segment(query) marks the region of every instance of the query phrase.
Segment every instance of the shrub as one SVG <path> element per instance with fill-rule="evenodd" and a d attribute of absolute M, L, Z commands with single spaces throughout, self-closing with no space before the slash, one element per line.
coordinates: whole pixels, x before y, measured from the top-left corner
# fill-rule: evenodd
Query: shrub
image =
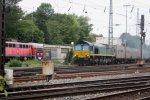
<path fill-rule="evenodd" d="M 6 78 L 5 78 L 1 76 L 0 77 L 0 93 L 3 93 L 7 98 L 8 94 L 6 90 L 5 91 L 5 86 Z"/>
<path fill-rule="evenodd" d="M 51 62 L 55 64 L 61 64 L 61 62 L 59 62 L 59 61 L 55 59 L 51 59 Z"/>
<path fill-rule="evenodd" d="M 68 52 L 66 56 L 64 64 L 73 64 L 74 62 L 73 55 L 73 51 L 72 50 Z"/>
<path fill-rule="evenodd" d="M 27 60 L 22 62 L 22 65 L 26 67 L 37 67 L 41 66 L 42 62 L 41 64 L 42 61 L 37 61 L 39 60 L 30 59 L 32 60 Z"/>
<path fill-rule="evenodd" d="M 26 67 L 29 67 L 30 63 L 26 62 L 21 63 Z"/>
<path fill-rule="evenodd" d="M 22 66 L 22 62 L 18 60 L 11 60 L 8 64 L 9 67 L 21 67 Z"/>

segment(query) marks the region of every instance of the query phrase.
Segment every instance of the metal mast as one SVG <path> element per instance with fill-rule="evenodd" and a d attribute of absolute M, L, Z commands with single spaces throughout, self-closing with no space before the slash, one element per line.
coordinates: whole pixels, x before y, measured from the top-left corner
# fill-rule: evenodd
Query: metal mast
<path fill-rule="evenodd" d="M 4 72 L 5 58 L 5 0 L 0 0 L 0 75 L 4 76 Z"/>
<path fill-rule="evenodd" d="M 140 25 L 139 20 L 139 8 L 137 8 L 137 17 L 136 30 L 136 36 L 140 35 L 139 34 L 139 23 Z"/>
<path fill-rule="evenodd" d="M 112 0 L 110 0 L 110 4 L 109 17 L 109 27 L 108 40 L 108 45 L 111 46 L 113 45 L 113 4 Z"/>
<path fill-rule="evenodd" d="M 127 12 L 128 9 L 127 8 L 132 5 L 124 5 L 125 8 L 126 6 L 126 33 L 128 33 L 128 10 Z"/>

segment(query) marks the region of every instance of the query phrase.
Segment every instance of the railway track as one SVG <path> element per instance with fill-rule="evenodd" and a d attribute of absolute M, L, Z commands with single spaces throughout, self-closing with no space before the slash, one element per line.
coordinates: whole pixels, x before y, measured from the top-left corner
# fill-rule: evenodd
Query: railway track
<path fill-rule="evenodd" d="M 46 98 L 56 98 L 60 97 L 71 96 L 82 95 L 90 93 L 98 93 L 96 92 L 104 93 L 108 93 L 118 91 L 124 91 L 131 90 L 133 91 L 139 89 L 149 89 L 150 91 L 150 84 L 148 84 L 150 79 L 150 76 L 145 76 L 143 77 L 137 77 L 127 78 L 115 79 L 103 80 L 87 81 L 81 82 L 65 83 L 61 84 L 45 85 L 36 85 L 32 86 L 16 87 L 7 89 L 8 93 L 9 94 L 7 98 L 0 94 L 0 100 L 21 100 L 34 99 L 39 100 L 41 97 L 41 99 Z"/>
<path fill-rule="evenodd" d="M 80 73 L 73 73 L 69 74 L 71 73 L 63 74 L 56 74 L 54 75 L 54 79 L 65 79 L 69 78 L 68 79 L 80 77 L 82 78 L 93 77 L 97 76 L 114 75 L 128 74 L 139 73 L 145 73 L 150 71 L 150 68 L 148 67 L 146 68 L 136 68 L 121 70 L 117 71 L 119 70 L 115 71 L 111 71 L 97 72 L 88 72 L 82 73 L 84 72 Z M 29 82 L 37 81 L 46 80 L 46 77 L 42 75 L 36 75 L 34 76 L 26 76 L 18 77 L 14 77 L 14 83 L 27 82 L 31 81 Z"/>
<path fill-rule="evenodd" d="M 59 74 L 63 74 L 78 73 L 93 72 L 99 72 L 110 71 L 114 71 L 128 69 L 137 69 L 141 68 L 139 67 L 135 64 L 127 64 L 129 65 L 124 64 L 121 64 L 117 65 L 108 65 L 92 66 L 56 66 L 54 70 L 55 72 L 55 73 Z M 29 76 L 33 75 L 42 74 L 42 68 L 40 67 L 33 67 L 31 68 L 13 68 L 14 72 L 14 77 Z M 147 66 L 150 64 L 146 64 Z"/>
<path fill-rule="evenodd" d="M 139 98 L 139 100 L 150 100 L 150 96 L 145 96 L 147 97 Z"/>
<path fill-rule="evenodd" d="M 138 100 L 136 99 L 141 100 L 150 100 L 150 96 L 149 91 L 150 93 L 150 87 L 143 87 L 139 89 L 138 88 L 136 89 L 131 90 L 118 93 L 112 94 L 107 95 L 103 96 L 90 99 L 87 100 Z"/>

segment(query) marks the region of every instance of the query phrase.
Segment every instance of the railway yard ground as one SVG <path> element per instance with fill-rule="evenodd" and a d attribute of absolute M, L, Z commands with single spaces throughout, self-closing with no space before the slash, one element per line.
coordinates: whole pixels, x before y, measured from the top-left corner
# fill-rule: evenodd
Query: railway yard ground
<path fill-rule="evenodd" d="M 14 84 L 8 88 L 7 87 L 8 97 L 6 97 L 2 94 L 0 94 L 0 100 L 54 100 L 106 100 L 149 100 L 150 98 L 150 93 L 149 95 L 150 89 L 150 64 L 146 64 L 143 66 L 138 66 L 135 64 L 121 64 L 119 65 L 113 65 L 81 66 L 77 66 L 73 65 L 69 66 L 65 65 L 55 65 L 54 74 L 52 79 L 48 81 L 47 81 L 45 76 L 43 75 L 42 74 L 42 69 L 41 67 L 25 68 L 13 68 L 14 72 Z"/>
<path fill-rule="evenodd" d="M 0 76 L 0 100 L 150 100 L 150 34 L 148 34 L 150 30 L 150 20 L 148 20 L 150 13 L 150 6 L 146 0 L 92 0 L 35 0 L 11 0 L 0 0 Z"/>

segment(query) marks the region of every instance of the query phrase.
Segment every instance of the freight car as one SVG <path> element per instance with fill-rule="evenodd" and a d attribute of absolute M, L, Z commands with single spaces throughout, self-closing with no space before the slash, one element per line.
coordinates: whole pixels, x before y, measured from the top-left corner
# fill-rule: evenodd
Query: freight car
<path fill-rule="evenodd" d="M 75 44 L 74 50 L 74 54 L 73 52 L 74 58 L 74 63 L 80 65 L 90 65 L 101 64 L 99 65 L 104 64 L 114 64 L 131 63 L 135 63 L 138 58 L 140 58 L 140 51 L 134 48 L 130 48 L 125 46 L 119 45 L 115 45 L 111 47 L 105 44 L 102 44 L 93 42 L 93 43 L 87 41 L 83 41 L 81 42 L 76 45 Z M 143 56 L 147 61 L 150 57 L 150 56 L 149 52 L 145 50 L 143 54 Z"/>

